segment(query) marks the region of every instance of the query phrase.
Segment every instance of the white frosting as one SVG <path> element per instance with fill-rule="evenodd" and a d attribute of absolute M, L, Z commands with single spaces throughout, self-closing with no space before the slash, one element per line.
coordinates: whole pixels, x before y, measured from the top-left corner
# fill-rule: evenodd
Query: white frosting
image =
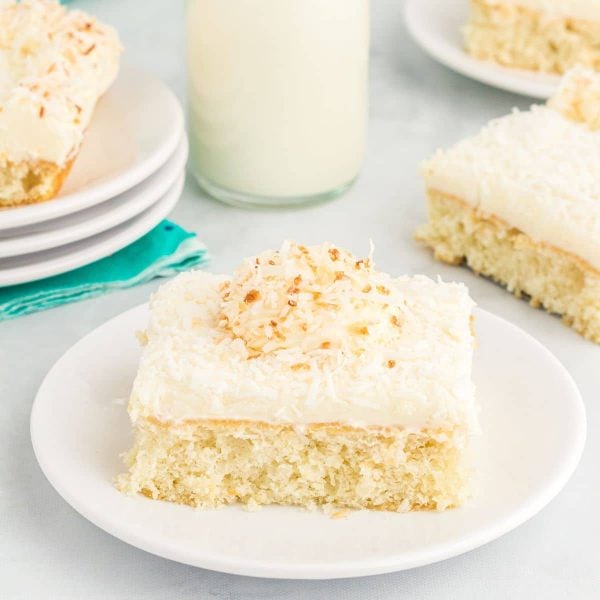
<path fill-rule="evenodd" d="M 231 282 L 224 291 L 223 312 L 226 324 L 235 335 L 242 338 L 252 353 L 267 353 L 282 349 L 298 348 L 306 352 L 322 348 L 359 353 L 388 342 L 396 336 L 403 317 L 400 308 L 404 299 L 389 275 L 374 270 L 371 257 L 359 261 L 348 252 L 327 243 L 311 247 L 285 242 L 280 250 L 268 251 L 247 260 L 236 270 Z"/>
<path fill-rule="evenodd" d="M 538 11 L 547 15 L 552 16 L 569 17 L 595 21 L 600 21 L 600 0 L 485 0 L 486 4 L 493 6 L 503 5 L 516 6 Z"/>
<path fill-rule="evenodd" d="M 78 149 L 98 98 L 108 87 L 116 76 L 121 48 L 115 31 L 80 11 L 68 11 L 54 0 L 25 0 L 19 3 L 0 3 L 0 166 L 7 161 L 41 160 L 64 165 Z"/>
<path fill-rule="evenodd" d="M 570 121 L 554 110 L 543 106 L 533 106 L 529 112 L 514 112 L 510 115 L 490 122 L 479 134 L 464 140 L 447 150 L 439 151 L 422 165 L 427 187 L 458 197 L 486 214 L 495 215 L 539 242 L 544 242 L 580 257 L 596 268 L 600 270 L 600 133 L 589 130 L 585 125 Z"/>
<path fill-rule="evenodd" d="M 392 293 L 385 296 L 401 317 L 400 326 L 393 324 L 383 312 L 381 330 L 363 345 L 347 344 L 303 348 L 299 345 L 262 351 L 258 353 L 224 324 L 223 313 L 228 277 L 190 271 L 181 275 L 162 287 L 152 300 L 150 324 L 146 333 L 147 341 L 132 392 L 129 408 L 132 419 L 152 417 L 164 422 L 180 422 L 187 419 L 241 419 L 298 424 L 336 422 L 358 425 L 399 425 L 410 427 L 460 425 L 475 429 L 477 425 L 471 370 L 473 342 L 469 321 L 473 304 L 463 284 L 435 282 L 423 276 L 388 278 Z M 340 329 L 346 331 L 346 317 L 341 317 Z M 366 314 L 357 309 L 356 316 L 361 319 Z M 390 323 L 386 335 L 379 335 Z M 304 302 L 300 297 L 298 307 Z"/>
<path fill-rule="evenodd" d="M 581 67 L 577 67 L 570 70 L 563 78 L 557 92 L 548 102 L 549 106 L 570 120 L 584 123 L 589 129 L 596 130 L 600 129 L 600 73 Z"/>

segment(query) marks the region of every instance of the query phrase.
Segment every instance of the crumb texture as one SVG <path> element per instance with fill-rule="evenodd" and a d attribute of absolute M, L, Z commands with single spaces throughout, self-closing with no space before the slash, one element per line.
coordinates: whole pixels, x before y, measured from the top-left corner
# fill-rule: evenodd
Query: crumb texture
<path fill-rule="evenodd" d="M 0 208 L 40 202 L 54 197 L 58 192 L 70 169 L 71 163 L 63 167 L 43 161 L 36 161 L 32 162 L 7 163 L 4 168 L 0 168 Z"/>
<path fill-rule="evenodd" d="M 464 30 L 465 45 L 469 53 L 476 58 L 495 62 L 505 66 L 561 74 L 573 67 L 579 65 L 598 70 L 600 66 L 600 13 L 594 19 L 582 18 L 576 10 L 573 14 L 561 14 L 558 9 L 562 2 L 555 2 L 552 12 L 546 12 L 542 9 L 543 3 L 530 3 L 520 2 L 502 2 L 486 0 L 471 0 L 469 20 Z"/>
<path fill-rule="evenodd" d="M 542 306 L 549 312 L 561 315 L 564 322 L 592 341 L 600 344 L 600 272 L 592 268 L 579 258 L 544 244 L 537 243 L 518 229 L 507 225 L 499 219 L 486 215 L 449 195 L 430 189 L 428 193 L 428 222 L 417 231 L 417 238 L 432 248 L 437 259 L 452 264 L 465 263 L 476 272 L 489 277 L 500 283 L 518 297 L 527 295 L 532 306 Z"/>
<path fill-rule="evenodd" d="M 141 493 L 148 497 L 197 507 L 210 508 L 236 503 L 254 506 L 273 504 L 377 509 L 395 511 L 422 510 L 441 510 L 463 504 L 470 496 L 470 470 L 465 454 L 466 437 L 460 430 L 425 430 L 412 432 L 393 428 L 377 430 L 334 426 L 310 426 L 297 430 L 291 425 L 269 425 L 261 423 L 199 422 L 170 428 L 147 420 L 138 425 L 134 449 L 128 454 L 129 473 L 120 477 L 117 485 L 122 491 L 132 494 Z"/>

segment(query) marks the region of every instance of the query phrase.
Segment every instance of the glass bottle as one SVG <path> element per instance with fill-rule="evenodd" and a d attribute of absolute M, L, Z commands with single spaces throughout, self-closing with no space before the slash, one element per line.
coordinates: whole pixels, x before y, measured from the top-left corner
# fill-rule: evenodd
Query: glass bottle
<path fill-rule="evenodd" d="M 349 188 L 357 177 L 363 160 L 367 121 L 367 91 L 369 32 L 369 0 L 187 0 L 186 13 L 188 72 L 188 105 L 192 169 L 201 187 L 212 196 L 230 204 L 249 206 L 279 206 L 312 203 L 334 198 Z"/>

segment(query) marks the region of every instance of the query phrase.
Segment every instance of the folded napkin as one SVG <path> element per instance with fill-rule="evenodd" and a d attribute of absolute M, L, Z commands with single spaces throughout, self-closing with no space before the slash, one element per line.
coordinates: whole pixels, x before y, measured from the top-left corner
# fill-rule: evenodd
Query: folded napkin
<path fill-rule="evenodd" d="M 163 221 L 143 237 L 112 255 L 93 263 L 70 272 L 33 282 L 0 289 L 0 321 L 72 302 L 94 297 L 116 290 L 128 288 L 151 280 L 158 277 L 166 277 L 195 266 L 206 264 L 208 257 L 206 249 L 193 232 L 188 232 L 170 221 Z"/>

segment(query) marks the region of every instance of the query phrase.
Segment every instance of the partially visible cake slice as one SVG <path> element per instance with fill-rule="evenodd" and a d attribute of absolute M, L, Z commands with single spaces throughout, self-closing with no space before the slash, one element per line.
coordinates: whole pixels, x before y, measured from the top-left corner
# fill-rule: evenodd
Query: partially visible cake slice
<path fill-rule="evenodd" d="M 330 244 L 308 247 L 286 242 L 280 250 L 266 252 L 245 261 L 232 277 L 196 272 L 184 273 L 162 287 L 153 298 L 145 346 L 129 403 L 136 443 L 126 459 L 130 471 L 119 478 L 118 487 L 127 493 L 141 493 L 151 498 L 208 508 L 239 502 L 250 506 L 270 504 L 364 508 L 398 511 L 451 508 L 463 504 L 471 494 L 470 440 L 479 431 L 471 370 L 474 340 L 471 329 L 472 302 L 464 285 L 436 282 L 422 276 L 393 278 L 375 270 L 370 259 L 360 260 Z"/>
<path fill-rule="evenodd" d="M 561 74 L 578 65 L 600 70 L 600 0 L 470 0 L 470 16 L 464 32 L 466 47 L 469 53 L 479 59 L 493 61 L 506 66 Z"/>
<path fill-rule="evenodd" d="M 526 295 L 533 306 L 542 306 L 550 312 L 562 315 L 564 321 L 590 340 L 600 343 L 600 130 L 600 73 L 578 69 L 566 75 L 558 94 L 545 106 L 534 106 L 527 112 L 514 111 L 511 115 L 490 122 L 480 133 L 436 154 L 422 165 L 428 196 L 428 222 L 417 231 L 417 238 L 434 249 L 436 259 L 455 264 L 464 262 L 476 272 L 490 277 L 503 284 L 517 296 Z"/>
<path fill-rule="evenodd" d="M 80 11 L 68 11 L 55 0 L 24 0 L 20 2 L 0 2 L 0 208 L 48 200 L 57 194 L 79 150 L 85 130 L 90 121 L 96 102 L 116 77 L 121 49 L 115 30 Z"/>

